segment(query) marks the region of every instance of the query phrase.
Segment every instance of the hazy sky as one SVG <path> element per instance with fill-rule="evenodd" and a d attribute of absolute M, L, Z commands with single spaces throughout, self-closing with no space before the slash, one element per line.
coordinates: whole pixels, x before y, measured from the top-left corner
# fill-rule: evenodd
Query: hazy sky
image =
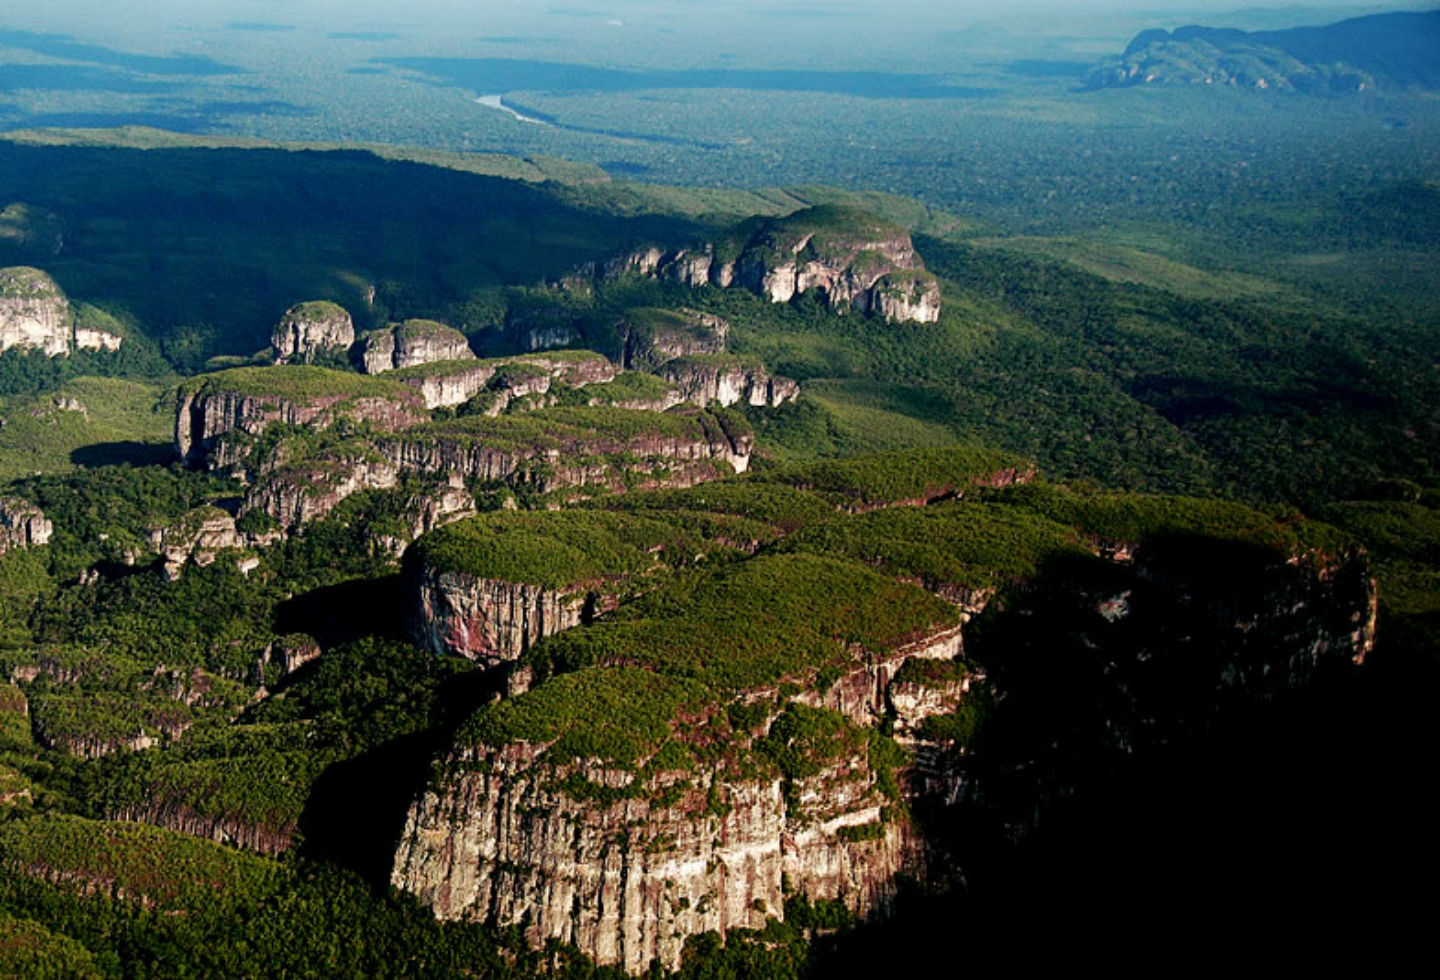
<path fill-rule="evenodd" d="M 1326 23 L 1369 11 L 1434 6 L 1436 1 L 1402 0 L 1387 4 L 1313 2 L 1299 6 L 1292 0 L 1094 0 L 1008 0 L 1003 7 L 990 0 L 538 0 L 410 0 L 402 5 L 391 0 L 49 0 L 0 6 L 0 28 L 68 34 L 89 43 L 146 53 L 197 52 L 265 70 L 302 69 L 317 39 L 353 47 L 352 60 L 382 54 L 539 58 L 614 66 L 685 67 L 717 58 L 745 67 L 844 67 L 867 70 L 949 71 L 978 60 L 1011 57 L 1090 60 L 1117 52 L 1138 30 L 1197 22 L 1254 29 Z"/>

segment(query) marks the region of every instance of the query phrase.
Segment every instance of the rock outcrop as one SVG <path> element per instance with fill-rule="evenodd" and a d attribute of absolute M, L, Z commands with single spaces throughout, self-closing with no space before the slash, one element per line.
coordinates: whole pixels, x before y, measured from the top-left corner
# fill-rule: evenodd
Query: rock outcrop
<path fill-rule="evenodd" d="M 70 306 L 64 293 L 49 275 L 38 269 L 21 266 L 0 269 L 0 351 L 15 348 L 39 351 L 50 356 L 70 354 L 74 343 Z"/>
<path fill-rule="evenodd" d="M 475 358 L 464 335 L 450 327 L 432 320 L 412 319 L 402 323 L 364 334 L 359 341 L 359 358 L 365 373 L 374 374 L 436 362 Z"/>
<path fill-rule="evenodd" d="M 555 408 L 518 416 L 473 416 L 423 426 L 376 441 L 376 449 L 396 469 L 431 475 L 456 474 L 479 481 L 504 481 L 528 486 L 539 492 L 586 486 L 618 491 L 664 486 L 682 487 L 747 470 L 754 442 L 753 432 L 741 420 L 690 410 L 662 414 L 610 408 Z"/>
<path fill-rule="evenodd" d="M 686 401 L 699 406 L 715 405 L 728 406 L 739 404 L 774 407 L 796 399 L 799 394 L 799 384 L 789 379 L 770 375 L 759 361 L 721 354 L 679 357 L 669 360 L 660 367 L 658 373 L 678 388 Z"/>
<path fill-rule="evenodd" d="M 623 364 L 629 370 L 652 370 L 677 357 L 724 353 L 731 325 L 721 317 L 689 309 L 675 310 L 639 308 L 628 310 L 620 328 L 624 337 Z"/>
<path fill-rule="evenodd" d="M 543 671 L 552 650 L 591 666 L 550 677 L 519 696 L 484 709 L 464 728 L 428 791 L 410 810 L 391 881 L 429 904 L 441 919 L 477 918 L 520 927 L 530 943 L 571 942 L 598 961 L 638 973 L 657 958 L 665 968 L 676 968 L 686 937 L 705 931 L 761 927 L 770 916 L 784 919 L 787 888 L 812 900 L 837 901 L 862 918 L 887 908 L 901 870 L 924 875 L 918 840 L 898 797 L 899 750 L 875 730 L 886 718 L 887 690 L 910 659 L 952 659 L 961 647 L 957 613 L 920 590 L 884 580 L 857 564 L 807 557 L 762 556 L 718 572 L 681 608 L 659 600 L 643 618 L 602 618 L 537 646 L 525 663 Z M 865 650 L 847 638 L 861 623 L 870 631 Z M 503 561 L 505 535 L 491 548 L 492 560 Z M 453 561 L 455 540 L 432 550 Z M 754 628 L 763 609 L 771 632 Z"/>
<path fill-rule="evenodd" d="M 42 546 L 48 543 L 53 533 L 53 527 L 40 508 L 22 499 L 0 495 L 0 556 L 11 550 Z"/>
<path fill-rule="evenodd" d="M 639 973 L 655 959 L 668 969 L 678 968 L 685 937 L 711 931 L 762 928 L 769 917 L 784 917 L 785 884 L 811 898 L 841 901 L 862 918 L 885 907 L 894 895 L 894 876 L 917 865 L 918 841 L 904 820 L 882 821 L 885 804 L 864 766 L 834 762 L 792 787 L 790 807 L 781 777 L 738 779 L 723 773 L 660 772 L 640 786 L 621 772 L 581 763 L 556 772 L 541 763 L 548 745 L 520 743 L 496 749 L 461 749 L 448 760 L 447 776 L 409 812 L 391 883 L 418 896 L 443 920 L 476 919 L 520 926 L 527 940 L 537 947 L 550 940 L 573 944 L 596 961 Z M 560 787 L 566 783 L 606 787 L 622 798 L 617 804 L 569 797 Z"/>
<path fill-rule="evenodd" d="M 502 581 L 420 566 L 407 569 L 407 591 L 418 597 L 418 615 L 413 618 L 421 644 L 437 652 L 461 656 L 492 666 L 517 660 L 542 638 L 579 625 L 586 615 L 587 589 L 583 586 L 553 589 L 539 584 Z"/>
<path fill-rule="evenodd" d="M 177 404 L 176 447 L 186 464 L 224 470 L 245 464 L 257 439 L 273 424 L 323 429 L 343 418 L 385 433 L 419 424 L 427 419 L 422 400 L 408 388 L 387 381 L 306 366 L 281 366 L 266 368 L 241 368 L 199 376 L 181 387 Z"/>
<path fill-rule="evenodd" d="M 439 362 L 397 370 L 391 377 L 419 392 L 430 409 L 462 405 L 484 392 L 490 396 L 485 407 L 486 414 L 498 415 L 516 399 L 534 395 L 544 395 L 556 382 L 576 387 L 611 381 L 618 375 L 618 368 L 602 355 L 589 351 L 567 350 L 477 361 L 473 359 Z"/>
<path fill-rule="evenodd" d="M 271 341 L 272 352 L 276 364 L 296 360 L 306 364 L 313 363 L 322 352 L 345 352 L 355 343 L 355 333 L 352 318 L 343 307 L 329 301 L 313 301 L 296 305 L 287 310 L 272 332 Z"/>
<path fill-rule="evenodd" d="M 38 269 L 22 266 L 0 269 L 0 351 L 13 348 L 38 351 L 49 356 L 68 355 L 78 350 L 118 351 L 125 342 L 119 323 L 101 311 L 83 304 L 73 307 L 61 289 L 48 274 Z"/>
<path fill-rule="evenodd" d="M 728 241 L 672 251 L 650 245 L 602 264 L 594 274 L 603 280 L 632 276 L 659 278 L 689 286 L 741 287 L 778 303 L 787 303 L 801 295 L 814 292 L 836 313 L 852 309 L 869 312 L 893 321 L 934 322 L 940 316 L 941 298 L 938 282 L 927 272 L 906 231 L 858 209 L 825 205 L 802 210 L 781 218 L 753 219 L 737 227 Z"/>
<path fill-rule="evenodd" d="M 361 446 L 328 451 L 275 469 L 263 475 L 247 489 L 241 511 L 242 516 L 254 511 L 265 513 L 286 531 L 294 531 L 306 523 L 323 518 L 348 497 L 361 491 L 392 489 L 399 483 L 399 471 L 368 447 Z"/>
<path fill-rule="evenodd" d="M 247 544 L 245 537 L 238 532 L 234 517 L 218 507 L 203 506 L 190 511 L 173 523 L 153 527 L 148 530 L 149 544 L 152 550 L 164 558 L 166 577 L 171 580 L 178 578 L 187 562 L 202 567 L 212 564 L 221 552 L 227 549 L 244 549 Z"/>

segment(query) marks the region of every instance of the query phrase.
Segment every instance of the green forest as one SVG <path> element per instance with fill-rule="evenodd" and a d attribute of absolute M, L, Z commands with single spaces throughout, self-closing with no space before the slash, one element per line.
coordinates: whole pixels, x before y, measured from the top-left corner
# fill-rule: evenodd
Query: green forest
<path fill-rule="evenodd" d="M 553 797 L 598 808 L 675 804 L 720 821 L 744 802 L 729 782 L 772 780 L 787 820 L 822 810 L 810 789 L 839 768 L 876 817 L 835 831 L 846 846 L 879 848 L 899 826 L 924 830 L 929 873 L 899 882 L 890 916 L 870 919 L 789 886 L 759 927 L 690 935 L 679 964 L 652 964 L 651 977 L 870 977 L 905 949 L 935 954 L 962 925 L 1009 938 L 1076 935 L 1112 912 L 1183 935 L 1144 895 L 1215 894 L 1268 859 L 1290 888 L 1331 899 L 1374 884 L 1374 863 L 1427 860 L 1429 807 L 1413 787 L 1437 748 L 1429 707 L 1440 681 L 1440 324 L 1415 275 L 1386 286 L 1374 256 L 1434 264 L 1440 191 L 1406 174 L 1300 204 L 1270 198 L 1325 155 L 1231 192 L 1222 223 L 1151 249 L 1177 218 L 1127 206 L 1122 227 L 1022 228 L 1027 201 L 1007 201 L 982 220 L 910 198 L 807 184 L 756 192 L 634 183 L 546 160 L 229 144 L 134 130 L 1 142 L 2 267 L 41 267 L 65 292 L 72 321 L 124 337 L 118 350 L 0 351 L 0 499 L 37 506 L 54 528 L 44 545 L 15 547 L 0 524 L 0 975 L 22 977 L 624 977 L 568 943 L 533 943 L 520 922 L 440 921 L 422 899 L 392 884 L 394 854 L 412 803 L 512 743 L 542 744 Z M 805 293 L 779 304 L 751 290 L 595 271 L 617 255 L 725 243 L 757 221 L 817 204 L 855 235 L 906 235 L 942 290 L 938 322 L 894 322 Z M 628 339 L 702 313 L 728 323 L 727 354 L 688 354 L 680 366 L 762 369 L 800 384 L 793 401 L 651 411 L 631 405 L 674 393 L 652 369 L 495 405 L 495 386 L 536 382 L 536 335 L 622 362 Z M 460 375 L 472 361 L 425 364 L 371 377 L 341 350 L 315 365 L 272 364 L 270 331 L 293 306 L 322 301 L 342 306 L 359 331 L 422 318 L 455 327 L 500 380 L 461 404 L 425 410 L 413 382 Z M 580 625 L 533 642 L 501 671 L 426 645 L 413 627 L 421 575 L 530 586 L 577 604 Z M 387 465 L 385 434 L 354 413 L 367 400 L 397 402 L 423 421 L 393 437 L 396 459 L 441 445 L 550 461 L 491 478 L 404 470 L 347 495 L 297 530 L 255 503 L 254 489 L 318 466 Z M 1324 661 L 1310 673 L 1264 660 L 1314 623 L 1266 619 L 1257 596 L 1309 610 L 1299 575 L 1378 583 L 1373 645 L 1362 665 Z M 845 679 L 907 645 L 963 628 L 963 657 L 909 660 L 886 681 L 914 692 L 969 691 L 910 732 L 891 714 L 866 727 L 840 709 Z M 235 416 L 277 418 L 263 434 L 229 436 L 241 465 L 179 459 L 177 410 L 203 399 L 249 401 Z M 980 789 L 954 806 L 908 796 L 938 744 Z M 612 449 L 636 442 L 735 446 L 747 469 L 716 461 L 693 486 L 677 459 Z M 1129 201 L 1125 146 L 1108 146 L 1088 179 Z M 1340 256 L 1324 281 L 1283 271 L 1296 244 Z M 1257 256 L 1245 270 L 1216 260 L 1215 228 Z M 1364 630 L 1333 609 L 1316 611 L 1325 638 Z M 563 464 L 604 474 L 576 487 L 546 482 Z M 424 510 L 446 490 L 463 499 L 463 513 Z M 615 784 L 577 774 L 576 760 L 603 763 Z M 195 544 L 209 521 L 230 526 L 220 545 Z M 1351 854 L 1327 873 L 1312 863 L 1331 846 Z M 283 413 L 323 402 L 325 425 Z M 1234 898 L 1250 913 L 1270 898 L 1259 891 Z"/>

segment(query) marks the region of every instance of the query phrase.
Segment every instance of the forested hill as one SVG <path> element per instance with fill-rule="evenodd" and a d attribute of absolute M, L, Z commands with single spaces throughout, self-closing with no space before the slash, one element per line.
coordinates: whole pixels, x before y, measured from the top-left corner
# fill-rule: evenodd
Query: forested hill
<path fill-rule="evenodd" d="M 1440 88 L 1440 11 L 1409 13 L 1388 13 L 1350 19 L 1324 26 L 1253 32 L 1191 25 L 1168 32 L 1162 29 L 1145 30 L 1136 36 L 1118 59 L 1110 59 L 1094 68 L 1087 79 L 1089 88 L 1122 87 L 1145 85 L 1216 84 L 1309 92 Z"/>

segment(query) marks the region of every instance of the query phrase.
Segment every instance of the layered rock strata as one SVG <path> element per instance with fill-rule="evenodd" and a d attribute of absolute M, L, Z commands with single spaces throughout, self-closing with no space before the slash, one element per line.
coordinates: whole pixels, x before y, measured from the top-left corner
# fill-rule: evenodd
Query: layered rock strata
<path fill-rule="evenodd" d="M 412 319 L 396 325 L 367 333 L 359 339 L 359 359 L 366 374 L 373 374 L 431 363 L 475 358 L 467 339 L 459 331 L 438 322 L 420 319 Z"/>
<path fill-rule="evenodd" d="M 668 969 L 678 968 L 685 938 L 705 932 L 762 928 L 770 917 L 784 917 L 785 884 L 812 898 L 840 901 L 862 918 L 884 909 L 894 896 L 894 876 L 917 865 L 918 841 L 908 822 L 882 821 L 883 799 L 849 761 L 825 767 L 793 789 L 795 813 L 787 809 L 785 787 L 780 777 L 736 779 L 714 774 L 660 773 L 639 788 L 621 772 L 581 764 L 557 773 L 540 762 L 548 746 L 522 743 L 495 749 L 461 750 L 449 759 L 444 788 L 431 791 L 409 812 L 391 883 L 418 896 L 443 920 L 469 919 L 519 925 L 532 946 L 551 940 L 573 944 L 597 961 L 640 973 L 655 959 Z M 611 805 L 568 797 L 558 786 L 568 779 L 611 788 L 626 798 Z"/>
<path fill-rule="evenodd" d="M 317 356 L 327 351 L 342 352 L 348 351 L 355 341 L 354 325 L 350 314 L 338 304 L 325 301 L 313 301 L 299 304 L 288 309 L 272 332 L 271 345 L 275 363 L 281 363 L 295 359 L 307 364 L 314 362 Z"/>
<path fill-rule="evenodd" d="M 181 388 L 177 403 L 176 446 L 182 460 L 191 465 L 223 470 L 245 464 L 258 437 L 274 423 L 322 430 L 343 418 L 385 433 L 420 424 L 428 419 L 421 398 L 401 385 L 308 367 L 281 366 L 269 368 L 242 368 L 199 377 Z"/>
<path fill-rule="evenodd" d="M 53 533 L 53 526 L 39 507 L 19 498 L 0 495 L 0 556 L 9 551 L 42 546 L 48 543 Z"/>
<path fill-rule="evenodd" d="M 678 387 L 686 401 L 701 406 L 716 404 L 723 406 L 739 404 L 774 407 L 796 399 L 799 394 L 799 385 L 791 379 L 770 375 L 760 363 L 725 355 L 679 357 L 668 361 L 659 369 L 659 375 Z"/>
<path fill-rule="evenodd" d="M 861 310 L 889 320 L 928 323 L 939 319 L 942 298 L 937 280 L 927 272 L 906 231 L 857 209 L 819 205 L 781 218 L 754 219 L 737 227 L 728 241 L 672 251 L 651 245 L 610 260 L 594 271 L 603 280 L 631 276 L 656 277 L 691 287 L 709 286 L 744 288 L 777 303 L 787 303 L 801 295 L 814 292 L 832 311 Z"/>
<path fill-rule="evenodd" d="M 474 417 L 424 426 L 377 441 L 376 448 L 395 468 L 425 474 L 455 473 L 481 482 L 502 481 L 525 484 L 542 493 L 564 488 L 588 486 L 619 490 L 661 486 L 683 487 L 714 479 L 728 471 L 738 473 L 747 469 L 755 438 L 749 429 L 704 413 L 684 415 L 635 412 L 622 409 L 554 409 L 527 415 L 523 419 Z"/>
<path fill-rule="evenodd" d="M 0 269 L 0 352 L 9 349 L 32 350 L 51 356 L 68 355 L 77 350 L 119 351 L 123 343 L 123 336 L 88 323 L 77 323 L 74 309 L 56 282 L 44 271 L 30 267 L 19 266 Z"/>

